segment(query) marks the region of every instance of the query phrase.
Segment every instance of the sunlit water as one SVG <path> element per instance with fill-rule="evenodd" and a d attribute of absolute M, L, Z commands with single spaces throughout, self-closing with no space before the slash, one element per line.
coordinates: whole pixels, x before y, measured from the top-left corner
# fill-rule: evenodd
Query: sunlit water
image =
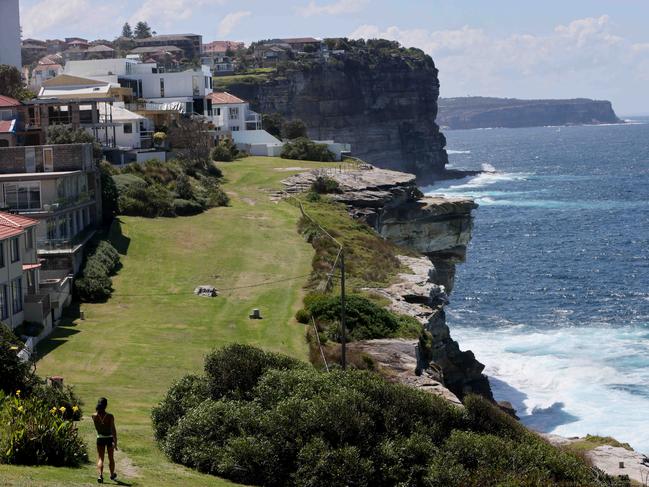
<path fill-rule="evenodd" d="M 511 400 L 525 424 L 538 430 L 569 436 L 591 434 L 611 435 L 649 454 L 649 124 L 607 126 L 447 131 L 451 167 L 492 171 L 466 180 L 450 181 L 424 189 L 426 193 L 473 196 L 481 206 L 476 212 L 473 239 L 469 247 L 467 263 L 459 267 L 447 321 L 463 349 L 471 349 L 484 364 L 497 399 Z"/>

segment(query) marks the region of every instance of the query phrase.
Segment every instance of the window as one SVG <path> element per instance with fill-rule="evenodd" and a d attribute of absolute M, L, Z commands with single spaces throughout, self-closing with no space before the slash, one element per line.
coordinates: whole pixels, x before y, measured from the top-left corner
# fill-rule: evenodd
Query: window
<path fill-rule="evenodd" d="M 5 320 L 8 318 L 9 314 L 7 295 L 7 285 L 0 285 L 0 319 Z"/>
<path fill-rule="evenodd" d="M 164 78 L 160 78 L 160 97 L 164 97 L 165 95 L 165 89 L 164 82 Z"/>
<path fill-rule="evenodd" d="M 93 124 L 93 106 L 90 104 L 79 105 L 79 116 L 81 124 Z"/>
<path fill-rule="evenodd" d="M 40 182 L 36 181 L 34 182 L 29 182 L 7 183 L 4 185 L 5 197 L 5 202 L 8 207 L 13 210 L 22 210 L 41 209 L 41 191 Z"/>
<path fill-rule="evenodd" d="M 34 247 L 33 236 L 33 230 L 34 229 L 30 228 L 26 230 L 25 237 L 25 247 L 28 251 Z"/>
<path fill-rule="evenodd" d="M 11 252 L 10 258 L 12 263 L 14 263 L 20 260 L 20 254 L 19 237 L 18 239 L 17 237 L 10 240 L 10 254 Z"/>
<path fill-rule="evenodd" d="M 12 313 L 15 314 L 23 310 L 22 282 L 22 278 L 15 278 L 11 283 L 11 289 L 12 309 Z"/>
<path fill-rule="evenodd" d="M 53 172 L 53 149 L 51 148 L 44 148 L 43 151 L 43 158 L 44 172 Z"/>
<path fill-rule="evenodd" d="M 239 126 L 232 126 L 230 127 L 231 131 L 239 131 Z"/>
<path fill-rule="evenodd" d="M 130 123 L 125 123 L 123 127 L 123 130 L 125 134 L 132 134 L 133 130 L 132 124 Z"/>
<path fill-rule="evenodd" d="M 216 115 L 219 116 L 221 115 L 221 109 L 222 108 L 218 107 L 216 109 Z"/>
<path fill-rule="evenodd" d="M 231 119 L 235 119 L 239 118 L 239 108 L 237 107 L 233 107 L 229 108 L 229 118 Z"/>

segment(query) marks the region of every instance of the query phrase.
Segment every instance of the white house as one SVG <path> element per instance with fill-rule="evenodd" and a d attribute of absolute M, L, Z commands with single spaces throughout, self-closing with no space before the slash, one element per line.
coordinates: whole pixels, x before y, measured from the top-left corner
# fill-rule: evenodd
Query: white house
<path fill-rule="evenodd" d="M 119 102 L 115 102 L 112 106 L 100 105 L 99 111 L 102 121 L 115 123 L 115 144 L 118 148 L 125 149 L 140 149 L 146 146 L 150 147 L 152 143 L 152 137 L 154 129 L 153 122 L 143 116 L 126 109 L 123 103 Z"/>
<path fill-rule="evenodd" d="M 52 63 L 46 64 L 38 64 L 33 70 L 31 74 L 30 83 L 31 88 L 36 90 L 40 90 L 42 83 L 46 81 L 54 78 L 58 76 L 63 73 L 63 68 L 60 64 Z"/>
<path fill-rule="evenodd" d="M 213 92 L 206 97 L 211 103 L 211 111 L 208 116 L 214 125 L 217 131 L 228 132 L 233 132 L 251 130 L 261 130 L 261 116 L 250 109 L 249 103 L 227 92 Z"/>
<path fill-rule="evenodd" d="M 22 66 L 21 57 L 21 40 L 19 10 L 19 0 L 0 0 L 0 64 L 6 64 L 14 66 L 20 70 Z"/>
<path fill-rule="evenodd" d="M 186 113 L 207 114 L 211 109 L 211 105 L 206 96 L 212 92 L 212 77 L 209 67 L 204 66 L 200 68 L 177 71 L 164 70 L 155 63 L 143 63 L 133 59 L 122 58 L 118 59 L 108 59 L 77 61 L 69 61 L 65 67 L 65 74 L 92 79 L 114 84 L 118 84 L 122 87 L 132 89 L 134 98 L 161 104 L 180 103 L 184 105 Z"/>

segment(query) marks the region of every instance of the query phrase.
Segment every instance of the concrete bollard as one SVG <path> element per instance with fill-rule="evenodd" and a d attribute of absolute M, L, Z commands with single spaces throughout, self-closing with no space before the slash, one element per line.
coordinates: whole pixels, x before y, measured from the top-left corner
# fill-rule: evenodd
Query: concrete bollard
<path fill-rule="evenodd" d="M 250 319 L 262 319 L 259 309 L 253 309 L 250 315 L 249 316 Z"/>

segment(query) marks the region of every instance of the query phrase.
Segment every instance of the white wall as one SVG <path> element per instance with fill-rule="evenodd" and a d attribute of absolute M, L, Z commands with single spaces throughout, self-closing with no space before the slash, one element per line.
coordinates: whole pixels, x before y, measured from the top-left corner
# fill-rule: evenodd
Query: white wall
<path fill-rule="evenodd" d="M 22 65 L 21 58 L 19 7 L 19 0 L 0 0 L 0 64 L 8 64 L 20 69 Z"/>
<path fill-rule="evenodd" d="M 213 122 L 216 126 L 220 126 L 222 131 L 228 131 L 232 130 L 232 127 L 238 127 L 238 131 L 245 131 L 246 129 L 245 117 L 249 109 L 249 103 L 239 103 L 235 104 L 212 104 Z M 231 109 L 238 109 L 238 113 L 236 117 L 231 117 Z"/>

